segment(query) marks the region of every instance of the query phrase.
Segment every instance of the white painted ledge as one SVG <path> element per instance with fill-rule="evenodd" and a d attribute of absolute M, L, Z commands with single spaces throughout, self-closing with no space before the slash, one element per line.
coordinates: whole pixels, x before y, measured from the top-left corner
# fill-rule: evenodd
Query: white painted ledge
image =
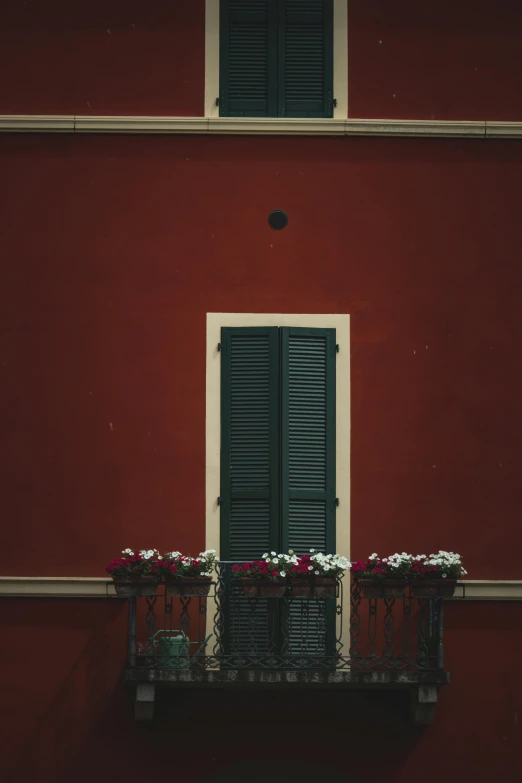
<path fill-rule="evenodd" d="M 44 577 L 0 576 L 0 597 L 55 598 L 100 598 L 115 597 L 115 592 L 111 581 L 104 578 L 80 577 Z M 453 601 L 522 601 L 522 580 L 468 580 L 458 586 Z"/>
<path fill-rule="evenodd" d="M 486 121 L 486 137 L 509 138 L 518 138 L 522 137 L 522 122 L 496 122 Z"/>
<path fill-rule="evenodd" d="M 346 135 L 379 136 L 415 136 L 440 138 L 444 137 L 457 138 L 486 138 L 486 123 L 479 121 L 474 122 L 446 121 L 402 120 L 362 120 L 346 120 Z"/>
<path fill-rule="evenodd" d="M 456 601 L 462 600 L 471 601 L 522 601 L 522 580 L 467 580 L 458 585 L 456 589 L 455 596 L 449 600 Z"/>
<path fill-rule="evenodd" d="M 73 115 L 0 115 L 0 131 L 21 133 L 28 132 L 49 132 L 53 133 L 66 132 L 74 132 L 74 123 L 75 119 Z"/>
<path fill-rule="evenodd" d="M 522 138 L 522 122 L 504 122 L 478 121 L 474 122 L 372 119 L 291 119 L 255 118 L 119 116 L 42 115 L 0 115 L 0 132 L 15 133 L 57 133 L 61 132 L 99 134 L 158 134 L 255 135 L 322 136 L 356 136 L 450 138 L 500 138 L 513 139 Z"/>
<path fill-rule="evenodd" d="M 112 582 L 106 578 L 74 577 L 44 577 L 0 576 L 0 597 L 17 597 L 40 598 L 56 597 L 61 598 L 100 598 L 115 597 L 115 591 Z"/>

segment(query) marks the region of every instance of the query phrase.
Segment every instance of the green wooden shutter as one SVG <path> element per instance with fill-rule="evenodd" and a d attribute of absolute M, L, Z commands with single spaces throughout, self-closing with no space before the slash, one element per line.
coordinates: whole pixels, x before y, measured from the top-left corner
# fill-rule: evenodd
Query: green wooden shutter
<path fill-rule="evenodd" d="M 278 331 L 276 327 L 222 328 L 221 417 L 221 560 L 247 560 L 261 557 L 266 550 L 278 548 L 279 478 L 278 434 L 279 430 L 278 391 L 279 380 L 278 355 Z"/>
<path fill-rule="evenodd" d="M 277 549 L 279 542 L 279 343 L 277 327 L 222 328 L 221 341 L 221 559 L 236 561 L 259 559 L 268 550 Z M 276 608 L 265 599 L 253 602 L 245 598 L 228 573 L 226 599 L 223 607 L 226 619 L 223 637 L 225 649 L 228 655 L 240 657 L 244 662 L 253 648 L 257 656 L 269 653 L 276 623 Z"/>
<path fill-rule="evenodd" d="M 278 117 L 333 117 L 333 0 L 279 0 L 278 82 Z"/>
<path fill-rule="evenodd" d="M 283 551 L 292 549 L 298 554 L 306 554 L 312 548 L 327 553 L 335 553 L 336 507 L 335 468 L 336 448 L 335 439 L 336 329 L 282 328 L 281 333 L 281 524 Z M 289 654 L 304 656 L 322 656 L 332 654 L 335 646 L 335 605 L 331 599 L 312 601 L 294 601 L 290 607 Z"/>
<path fill-rule="evenodd" d="M 283 328 L 281 358 L 281 521 L 283 550 L 293 549 L 298 554 L 307 553 L 311 548 L 330 553 L 335 550 L 335 380 L 336 345 L 335 329 Z"/>
<path fill-rule="evenodd" d="M 272 0 L 221 0 L 220 7 L 220 116 L 236 116 L 253 117 L 276 116 L 277 112 L 277 3 Z"/>

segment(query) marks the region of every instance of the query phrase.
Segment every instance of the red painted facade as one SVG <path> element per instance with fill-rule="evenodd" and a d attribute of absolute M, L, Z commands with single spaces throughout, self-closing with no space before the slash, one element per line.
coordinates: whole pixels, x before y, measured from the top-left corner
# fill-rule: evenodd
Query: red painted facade
<path fill-rule="evenodd" d="M 522 148 L 515 142 L 423 140 L 142 137 L 15 137 L 2 139 L 5 202 L 4 266 L 1 307 L 5 401 L 4 504 L 12 573 L 102 575 L 105 562 L 123 543 L 180 548 L 204 546 L 205 384 L 205 312 L 349 312 L 352 316 L 352 555 L 361 556 L 372 550 L 446 548 L 464 552 L 473 578 L 522 578 L 518 549 L 505 543 L 520 536 L 517 510 L 521 464 L 518 429 L 522 370 L 516 359 L 521 334 L 518 205 L 522 166 Z M 282 206 L 289 214 L 289 228 L 275 233 L 267 224 L 268 212 Z"/>
<path fill-rule="evenodd" d="M 352 387 L 352 557 L 376 551 L 451 549 L 462 552 L 472 579 L 521 579 L 519 506 L 522 369 L 518 356 L 522 336 L 520 242 L 522 147 L 518 141 L 379 139 L 82 136 L 1 136 L 0 141 L 3 221 L 0 350 L 3 427 L 2 500 L 4 575 L 103 576 L 103 566 L 123 545 L 198 550 L 204 542 L 205 400 L 205 313 L 215 311 L 350 313 Z M 201 712 L 138 728 L 120 684 L 126 641 L 126 614 L 120 602 L 18 599 L 1 602 L 0 689 L 5 699 L 0 728 L 6 779 L 47 783 L 181 776 L 187 781 L 219 780 L 231 764 L 301 759 L 326 763 L 345 781 L 350 773 L 361 783 L 520 780 L 522 705 L 520 604 L 451 604 L 446 611 L 446 664 L 453 681 L 442 691 L 433 726 L 419 733 L 399 729 L 387 712 L 362 717 L 347 705 L 314 718 L 314 743 L 310 743 L 310 717 L 303 709 L 291 719 L 268 710 L 246 723 L 243 714 L 227 713 L 223 695 L 202 697 Z M 0 55 L 11 76 L 0 107 L 2 113 L 201 114 L 203 110 L 204 2 L 133 3 L 46 4 L 46 11 L 29 1 L 4 3 Z M 508 61 L 519 7 L 505 2 L 437 7 L 447 25 L 410 2 L 352 3 L 350 7 L 350 116 L 521 119 L 514 88 L 520 61 Z M 268 228 L 267 215 L 274 207 L 288 211 L 289 226 L 279 233 Z M 463 52 L 471 46 L 489 74 L 468 76 Z M 440 40 L 449 40 L 443 73 L 436 66 Z M 397 79 L 402 86 L 393 103 L 388 93 Z M 411 66 L 423 39 L 423 61 Z M 368 55 L 374 38 L 383 55 Z M 273 743 L 259 739 L 269 724 Z"/>
<path fill-rule="evenodd" d="M 442 0 L 432 3 L 413 0 L 349 0 L 349 115 L 354 118 L 434 119 L 519 121 L 521 116 L 522 52 L 520 33 L 522 26 L 522 5 L 512 0 Z"/>
<path fill-rule="evenodd" d="M 205 0 L 149 0 L 145 3 L 138 0 L 79 0 L 73 4 L 63 0 L 50 0 L 43 5 L 36 0 L 4 0 L 0 9 L 0 72 L 2 76 L 0 114 L 148 115 L 201 116 L 204 112 L 204 64 Z M 349 117 L 378 118 L 488 120 L 516 120 L 520 119 L 522 67 L 520 37 L 522 6 L 512 0 L 442 0 L 434 5 L 413 0 L 350 0 L 348 5 L 349 65 Z"/>
<path fill-rule="evenodd" d="M 82 0 L 72 3 L 67 0 L 50 0 L 44 4 L 36 0 L 3 0 L 0 9 L 0 71 L 2 78 L 0 113 L 13 114 L 145 115 L 199 116 L 203 114 L 205 0 L 145 0 Z"/>
<path fill-rule="evenodd" d="M 446 611 L 447 664 L 453 682 L 442 690 L 434 724 L 424 730 L 407 728 L 383 699 L 366 708 L 359 701 L 357 710 L 352 707 L 350 694 L 317 710 L 317 694 L 293 713 L 288 705 L 279 712 L 258 694 L 248 696 L 260 705 L 246 721 L 244 712 L 233 712 L 226 690 L 199 695 L 181 711 L 151 725 L 135 725 L 130 704 L 119 682 L 124 661 L 125 611 L 119 602 L 58 600 L 39 602 L 22 599 L 2 603 L 2 645 L 0 655 L 3 714 L 1 726 L 5 747 L 1 767 L 6 779 L 29 783 L 36 774 L 42 783 L 90 783 L 94 778 L 102 783 L 122 779 L 135 783 L 155 777 L 178 777 L 198 783 L 240 783 L 247 769 L 251 781 L 263 783 L 268 765 L 273 766 L 272 777 L 279 783 L 288 779 L 280 762 L 311 766 L 311 774 L 299 773 L 306 783 L 318 779 L 314 764 L 338 779 L 363 783 L 415 783 L 421 778 L 427 783 L 439 783 L 441 776 L 453 781 L 471 778 L 477 783 L 488 783 L 496 777 L 510 783 L 520 780 L 520 750 L 522 605 L 493 604 L 486 613 L 481 605 L 450 605 Z M 483 653 L 488 638 L 498 645 L 494 666 Z"/>

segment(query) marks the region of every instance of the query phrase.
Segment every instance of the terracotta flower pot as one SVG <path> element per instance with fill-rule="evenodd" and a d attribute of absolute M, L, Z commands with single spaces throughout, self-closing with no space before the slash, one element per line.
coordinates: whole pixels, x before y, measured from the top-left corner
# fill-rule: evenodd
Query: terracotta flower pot
<path fill-rule="evenodd" d="M 167 595 L 171 597 L 181 596 L 182 597 L 205 597 L 209 595 L 212 579 L 211 577 L 181 577 L 166 583 Z"/>
<path fill-rule="evenodd" d="M 113 580 L 116 594 L 123 597 L 133 597 L 152 596 L 156 594 L 158 583 L 157 577 L 147 576 L 130 576 Z"/>
<path fill-rule="evenodd" d="M 404 598 L 407 583 L 405 580 L 393 579 L 374 580 L 370 579 L 359 579 L 358 583 L 365 598 Z"/>
<path fill-rule="evenodd" d="M 316 598 L 335 597 L 336 593 L 336 582 L 335 578 L 319 577 L 312 580 L 312 597 Z"/>
<path fill-rule="evenodd" d="M 242 592 L 245 596 L 250 598 L 257 597 L 264 597 L 279 598 L 283 597 L 286 589 L 286 581 L 282 580 L 260 580 L 244 578 L 240 579 Z"/>
<path fill-rule="evenodd" d="M 415 597 L 422 598 L 451 597 L 454 593 L 458 579 L 423 579 L 412 583 L 412 592 Z"/>

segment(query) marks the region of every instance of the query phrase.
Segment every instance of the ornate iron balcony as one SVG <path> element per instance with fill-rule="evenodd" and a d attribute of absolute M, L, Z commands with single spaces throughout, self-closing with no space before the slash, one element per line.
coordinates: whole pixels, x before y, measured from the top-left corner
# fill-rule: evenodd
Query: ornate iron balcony
<path fill-rule="evenodd" d="M 273 684 L 365 687 L 378 684 L 414 686 L 425 689 L 424 696 L 430 704 L 436 702 L 436 690 L 449 680 L 444 668 L 443 631 L 443 597 L 417 598 L 407 586 L 402 596 L 365 597 L 356 583 L 350 584 L 349 578 L 337 581 L 331 595 L 303 597 L 290 579 L 281 596 L 251 595 L 255 591 L 243 589 L 249 585 L 233 576 L 232 562 L 219 562 L 208 596 L 187 594 L 169 595 L 169 586 L 159 585 L 153 595 L 129 599 L 129 622 L 127 682 L 140 686 L 159 684 L 207 686 L 232 684 L 251 685 Z"/>

